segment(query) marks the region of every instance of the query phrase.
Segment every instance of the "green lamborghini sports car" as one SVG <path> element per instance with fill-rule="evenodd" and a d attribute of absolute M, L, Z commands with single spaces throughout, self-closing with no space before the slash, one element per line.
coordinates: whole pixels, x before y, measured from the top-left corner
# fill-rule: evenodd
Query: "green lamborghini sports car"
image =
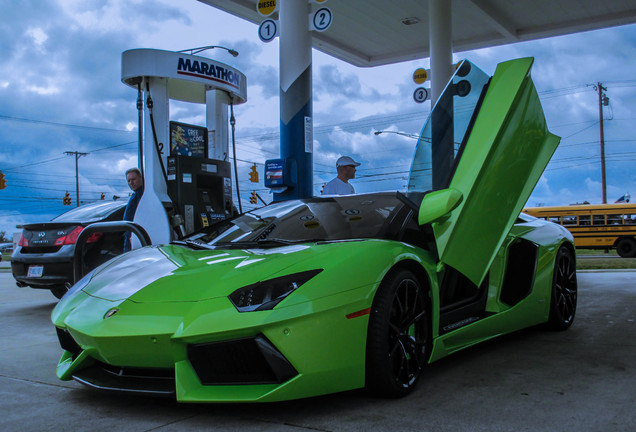
<path fill-rule="evenodd" d="M 211 226 L 180 241 L 137 249 L 115 258 L 87 274 L 70 289 L 51 314 L 64 353 L 56 369 L 60 380 L 74 379 L 94 388 L 171 396 L 183 402 L 243 402 L 288 400 L 360 388 L 388 397 L 402 396 L 413 390 L 426 365 L 459 350 L 503 334 L 539 324 L 558 330 L 568 329 L 575 316 L 577 294 L 573 238 L 562 226 L 519 214 L 560 140 L 549 132 L 530 73 L 532 58 L 501 63 L 491 78 L 467 61 L 460 66 L 437 102 L 417 144 L 407 191 L 319 197 L 277 202 Z"/>

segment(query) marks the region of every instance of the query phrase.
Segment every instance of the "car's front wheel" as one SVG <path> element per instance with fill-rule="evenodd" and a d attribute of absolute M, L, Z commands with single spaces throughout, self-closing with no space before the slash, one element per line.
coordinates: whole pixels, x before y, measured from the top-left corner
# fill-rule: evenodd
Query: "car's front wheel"
<path fill-rule="evenodd" d="M 366 388 L 377 395 L 385 397 L 401 397 L 412 391 L 416 384 L 424 366 L 427 362 L 430 343 L 429 320 L 427 309 L 427 293 L 412 272 L 405 270 L 400 270 L 389 276 L 380 286 L 373 302 L 369 320 L 367 340 L 366 373 Z"/>
<path fill-rule="evenodd" d="M 565 330 L 570 327 L 574 319 L 577 303 L 577 298 L 578 292 L 577 285 L 575 261 L 572 253 L 567 247 L 561 247 L 558 251 L 556 256 L 552 287 L 550 311 L 548 327 L 553 330 Z"/>

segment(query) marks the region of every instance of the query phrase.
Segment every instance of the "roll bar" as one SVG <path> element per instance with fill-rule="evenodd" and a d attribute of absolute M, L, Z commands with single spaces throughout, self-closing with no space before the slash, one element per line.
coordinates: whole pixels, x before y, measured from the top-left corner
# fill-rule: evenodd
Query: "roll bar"
<path fill-rule="evenodd" d="M 82 230 L 78 237 L 75 248 L 73 261 L 74 273 L 74 278 L 73 283 L 75 283 L 83 277 L 84 259 L 84 251 L 87 240 L 92 233 L 99 232 L 125 232 L 129 231 L 135 234 L 139 240 L 142 247 L 151 244 L 151 240 L 147 232 L 141 225 L 128 221 L 112 221 L 110 222 L 100 222 L 89 225 Z"/>

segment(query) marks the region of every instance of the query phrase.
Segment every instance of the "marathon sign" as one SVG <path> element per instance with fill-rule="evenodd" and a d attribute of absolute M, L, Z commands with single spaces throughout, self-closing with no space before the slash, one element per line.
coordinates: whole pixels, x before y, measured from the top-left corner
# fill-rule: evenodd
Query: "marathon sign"
<path fill-rule="evenodd" d="M 177 74 L 186 75 L 203 78 L 222 83 L 227 84 L 239 90 L 241 83 L 241 75 L 232 70 L 220 65 L 199 60 L 195 60 L 188 58 L 181 57 L 178 59 L 177 70 Z"/>
<path fill-rule="evenodd" d="M 187 102 L 200 103 L 207 103 L 207 92 L 215 89 L 227 92 L 236 106 L 247 101 L 247 80 L 244 74 L 232 67 L 209 58 L 172 51 L 149 49 L 134 49 L 122 52 L 122 82 L 136 89 L 139 83 L 139 79 L 148 80 L 159 78 L 164 82 L 170 98 Z"/>

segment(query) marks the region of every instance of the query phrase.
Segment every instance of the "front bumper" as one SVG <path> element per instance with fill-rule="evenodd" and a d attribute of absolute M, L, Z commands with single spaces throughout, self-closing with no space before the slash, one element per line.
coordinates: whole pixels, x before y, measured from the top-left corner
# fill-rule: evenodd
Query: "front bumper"
<path fill-rule="evenodd" d="M 81 323 L 86 317 L 74 316 L 67 317 L 68 327 L 62 329 L 56 321 L 60 342 L 65 351 L 58 365 L 57 374 L 62 379 L 73 379 L 95 388 L 135 393 L 175 396 L 177 400 L 187 402 L 261 402 L 294 399 L 364 387 L 364 365 L 368 314 L 351 319 L 347 315 L 370 306 L 366 300 L 349 301 L 368 297 L 344 292 L 341 299 L 328 298 L 270 311 L 239 313 L 225 297 L 192 304 L 187 302 L 170 304 L 171 316 L 157 316 L 157 305 L 137 304 L 127 301 L 117 305 L 107 301 L 93 298 L 90 302 L 101 303 L 104 312 L 119 307 L 119 312 L 99 322 Z"/>
<path fill-rule="evenodd" d="M 255 337 L 221 342 L 188 345 L 188 361 L 202 385 L 241 385 L 282 384 L 299 374 L 284 356 L 262 334 Z M 85 356 L 82 363 L 89 365 L 73 373 L 71 378 L 94 389 L 161 396 L 174 396 L 176 391 L 175 375 L 174 368 L 146 368 L 113 366 Z M 57 328 L 59 342 L 66 351 L 60 365 L 69 366 L 82 355 L 83 351 L 72 338 L 69 332 Z"/>

